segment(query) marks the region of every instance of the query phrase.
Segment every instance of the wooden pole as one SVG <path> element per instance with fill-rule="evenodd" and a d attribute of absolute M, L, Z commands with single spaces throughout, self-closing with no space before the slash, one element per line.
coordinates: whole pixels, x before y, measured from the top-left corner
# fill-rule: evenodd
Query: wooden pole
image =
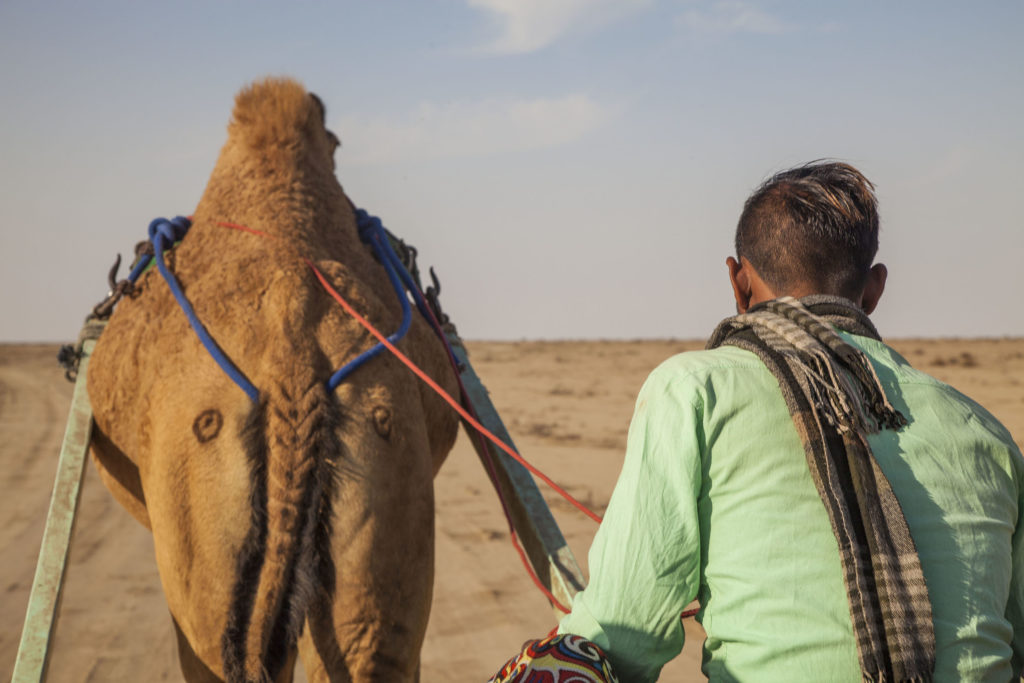
<path fill-rule="evenodd" d="M 51 638 L 56 626 L 59 610 L 63 583 L 83 478 L 85 458 L 89 446 L 93 424 L 91 407 L 86 388 L 88 362 L 103 324 L 94 325 L 96 337 L 85 337 L 81 345 L 81 353 L 70 412 L 59 460 L 56 477 L 22 635 L 12 677 L 12 683 L 36 683 L 45 680 Z"/>
<path fill-rule="evenodd" d="M 488 454 L 494 466 L 498 486 L 508 505 L 513 525 L 534 570 L 539 579 L 558 601 L 567 607 L 571 606 L 572 597 L 585 586 L 585 580 L 579 567 L 548 507 L 529 472 L 521 465 L 486 439 L 481 437 L 468 425 L 464 425 L 479 456 L 486 466 Z M 460 339 L 450 331 L 448 337 L 459 365 L 460 375 L 468 397 L 482 425 L 515 450 L 514 444 L 496 410 L 486 389 L 470 364 L 467 352 Z M 559 619 L 563 613 L 552 605 Z"/>

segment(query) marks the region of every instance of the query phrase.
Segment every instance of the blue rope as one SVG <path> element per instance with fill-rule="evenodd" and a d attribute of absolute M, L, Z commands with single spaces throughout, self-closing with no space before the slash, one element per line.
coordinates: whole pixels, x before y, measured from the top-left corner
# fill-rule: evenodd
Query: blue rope
<path fill-rule="evenodd" d="M 155 219 L 150 223 L 148 231 L 150 239 L 154 246 L 154 254 L 157 266 L 187 318 L 192 328 L 206 349 L 221 368 L 248 396 L 254 402 L 258 402 L 259 398 L 258 390 L 230 360 L 216 343 L 198 318 L 176 279 L 167 266 L 164 259 L 164 250 L 183 238 L 192 223 L 185 217 L 179 216 L 171 220 L 160 218 Z M 138 264 L 133 272 L 139 268 Z"/>
<path fill-rule="evenodd" d="M 390 260 L 395 265 L 399 275 L 404 283 L 406 290 L 412 293 L 417 308 L 426 320 L 430 320 L 432 316 L 428 303 L 420 291 L 419 287 L 401 260 L 397 255 L 394 250 L 390 240 L 386 235 L 383 239 Z"/>
<path fill-rule="evenodd" d="M 154 256 L 142 256 L 127 278 L 134 283 L 155 258 L 157 267 L 202 344 L 225 373 L 256 403 L 259 399 L 259 391 L 231 361 L 216 343 L 198 318 L 176 279 L 165 263 L 164 252 L 184 237 L 191 225 L 191 220 L 179 216 L 171 220 L 156 218 L 149 224 L 148 233 L 154 248 Z M 397 344 L 405 335 L 411 326 L 412 314 L 408 293 L 411 292 L 417 308 L 425 318 L 430 319 L 428 305 L 414 280 L 392 247 L 389 236 L 380 219 L 361 209 L 356 209 L 356 217 L 360 239 L 371 246 L 386 272 L 402 308 L 402 320 L 398 330 L 387 338 L 390 343 Z M 387 348 L 379 342 L 334 372 L 326 383 L 329 390 L 333 391 L 357 368 Z"/>
<path fill-rule="evenodd" d="M 150 264 L 152 261 L 152 255 L 146 254 L 141 256 L 129 274 L 127 279 L 134 284 L 137 280 Z"/>
<path fill-rule="evenodd" d="M 371 245 L 385 269 L 401 305 L 403 317 L 399 329 L 387 338 L 390 343 L 395 344 L 407 333 L 411 323 L 411 309 L 402 280 L 396 270 L 396 264 L 400 272 L 405 272 L 405 268 L 394 253 L 380 219 L 358 208 L 356 214 L 360 238 Z M 366 361 L 382 352 L 386 347 L 379 342 L 336 371 L 327 382 L 328 389 L 332 391 L 352 372 Z"/>
<path fill-rule="evenodd" d="M 381 231 L 385 233 L 384 240 L 390 259 L 396 268 L 407 289 L 412 295 L 417 308 L 425 320 L 430 321 L 435 319 L 434 315 L 418 284 L 400 259 L 394 251 L 391 241 L 387 236 L 387 231 L 380 225 Z M 430 325 L 440 340 L 453 367 L 458 367 L 459 363 L 449 341 L 441 329 Z M 360 213 L 367 215 L 365 211 L 357 210 L 357 220 L 360 220 Z M 378 224 L 380 219 L 376 219 Z"/>

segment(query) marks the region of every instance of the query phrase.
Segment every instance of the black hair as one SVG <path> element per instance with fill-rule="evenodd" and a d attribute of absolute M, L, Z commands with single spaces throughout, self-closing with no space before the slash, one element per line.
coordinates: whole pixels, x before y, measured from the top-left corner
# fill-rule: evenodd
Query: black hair
<path fill-rule="evenodd" d="M 737 256 L 746 258 L 764 281 L 776 291 L 781 293 L 799 286 L 810 286 L 818 293 L 857 297 L 863 288 L 878 247 L 879 218 L 873 184 L 853 166 L 839 162 L 818 160 L 774 175 L 767 180 L 747 199 L 737 226 L 735 241 Z"/>

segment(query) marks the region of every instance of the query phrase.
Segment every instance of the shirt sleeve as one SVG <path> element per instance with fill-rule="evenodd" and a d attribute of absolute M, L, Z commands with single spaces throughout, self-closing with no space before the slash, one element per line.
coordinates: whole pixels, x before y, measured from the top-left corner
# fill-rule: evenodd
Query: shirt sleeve
<path fill-rule="evenodd" d="M 621 681 L 656 681 L 662 666 L 681 652 L 684 636 L 680 613 L 696 596 L 699 584 L 700 546 L 697 500 L 701 487 L 701 420 L 703 404 L 698 393 L 681 381 L 670 382 L 663 366 L 650 375 L 639 395 L 630 428 L 623 468 L 589 554 L 590 584 L 573 600 L 572 611 L 562 619 L 558 632 L 578 634 L 603 647 Z"/>
<path fill-rule="evenodd" d="M 1012 568 L 1010 588 L 1006 611 L 1006 616 L 1013 629 L 1011 665 L 1015 678 L 1024 675 L 1024 483 L 1019 473 L 1017 478 L 1018 494 L 1018 516 L 1015 531 L 1012 538 Z M 1017 461 L 1021 462 L 1021 454 L 1018 450 L 1016 454 Z"/>

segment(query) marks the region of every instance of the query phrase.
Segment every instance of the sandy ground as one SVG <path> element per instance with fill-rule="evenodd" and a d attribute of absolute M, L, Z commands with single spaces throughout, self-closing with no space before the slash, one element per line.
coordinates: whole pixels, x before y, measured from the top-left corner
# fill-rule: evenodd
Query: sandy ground
<path fill-rule="evenodd" d="M 700 343 L 643 341 L 639 342 L 470 343 L 471 358 L 523 454 L 599 513 L 606 504 L 617 475 L 634 398 L 646 374 L 664 358 Z M 423 681 L 484 681 L 526 640 L 543 635 L 556 624 L 552 611 L 526 575 L 512 546 L 499 504 L 468 441 L 463 435 L 435 481 L 437 506 L 437 567 L 433 612 L 422 657 Z M 172 627 L 161 595 L 149 534 L 114 503 L 89 466 L 50 668 L 50 681 L 180 681 Z M 0 644 L 0 675 L 6 680 L 12 672 L 72 389 L 55 362 L 55 345 L 0 345 Z M 1004 422 L 1024 446 L 1024 339 L 996 340 L 904 340 L 892 342 L 913 364 L 947 381 L 980 402 Z M 597 526 L 546 490 L 545 494 L 577 559 L 586 571 L 586 551 Z M 663 671 L 663 681 L 703 680 L 699 670 L 701 631 L 691 620 L 687 648 Z"/>

